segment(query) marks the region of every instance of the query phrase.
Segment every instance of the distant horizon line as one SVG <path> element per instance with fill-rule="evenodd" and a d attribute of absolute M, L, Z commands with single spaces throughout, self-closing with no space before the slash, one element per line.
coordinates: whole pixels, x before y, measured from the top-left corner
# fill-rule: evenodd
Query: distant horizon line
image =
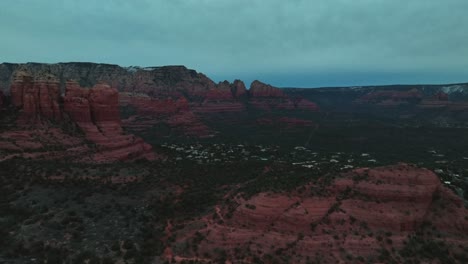
<path fill-rule="evenodd" d="M 259 81 L 266 84 L 277 88 L 284 89 L 333 89 L 356 88 L 381 87 L 393 87 L 416 86 L 448 86 L 463 85 L 468 84 L 468 80 L 463 82 L 447 82 L 425 83 L 404 83 L 382 84 L 374 84 L 352 85 L 340 85 L 332 86 L 334 85 L 326 86 L 281 86 L 273 85 L 267 82 L 260 79 L 255 79 L 251 81 L 249 86 L 245 88 L 249 89 L 250 85 L 255 81 Z M 37 62 L 33 61 L 25 62 L 7 62 L 5 61 L 0 63 L 1 64 L 42 64 L 46 65 L 63 64 L 91 64 L 100 65 L 115 66 L 126 69 L 130 68 L 143 69 L 151 69 L 171 67 L 183 67 L 188 70 L 193 70 L 204 75 L 214 82 L 217 83 L 214 79 L 203 72 L 190 68 L 185 65 L 181 64 L 173 64 L 154 66 L 140 66 L 136 65 L 124 66 L 114 63 L 101 62 L 83 61 L 73 61 L 51 62 Z M 245 81 L 239 78 L 235 78 L 231 81 L 239 80 L 245 83 Z M 232 82 L 226 79 L 222 81 L 218 81 L 218 83 L 225 81 Z"/>

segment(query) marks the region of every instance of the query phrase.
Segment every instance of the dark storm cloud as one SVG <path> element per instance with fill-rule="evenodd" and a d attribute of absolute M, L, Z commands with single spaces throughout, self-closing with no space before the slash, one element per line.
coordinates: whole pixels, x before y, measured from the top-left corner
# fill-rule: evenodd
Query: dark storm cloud
<path fill-rule="evenodd" d="M 91 0 L 3 0 L 0 4 L 1 61 L 21 62 L 32 61 L 48 62 L 69 61 L 90 61 L 143 66 L 183 64 L 203 72 L 217 80 L 239 78 L 248 79 L 259 78 L 277 85 L 286 86 L 311 86 L 379 83 L 468 81 L 468 15 L 468 0 L 307 0 L 239 0 L 235 1 L 219 0 L 103 0 L 99 1 Z"/>

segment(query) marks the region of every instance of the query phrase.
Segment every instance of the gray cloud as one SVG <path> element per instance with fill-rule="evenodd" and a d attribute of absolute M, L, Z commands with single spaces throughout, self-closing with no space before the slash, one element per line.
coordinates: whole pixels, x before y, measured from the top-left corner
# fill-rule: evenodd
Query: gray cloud
<path fill-rule="evenodd" d="M 1 61 L 21 62 L 32 61 L 48 62 L 71 61 L 91 61 L 144 66 L 182 64 L 206 73 L 217 80 L 239 78 L 250 80 L 259 76 L 274 84 L 287 86 L 334 85 L 401 82 L 437 82 L 468 81 L 468 15 L 468 0 L 327 0 L 239 0 L 235 1 L 219 0 L 74 0 L 3 0 L 0 4 Z"/>

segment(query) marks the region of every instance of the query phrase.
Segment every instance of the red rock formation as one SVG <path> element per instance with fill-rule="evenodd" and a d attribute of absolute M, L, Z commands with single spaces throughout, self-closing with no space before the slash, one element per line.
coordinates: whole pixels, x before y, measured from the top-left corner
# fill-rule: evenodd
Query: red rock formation
<path fill-rule="evenodd" d="M 34 79 L 25 72 L 19 71 L 16 75 L 11 87 L 11 96 L 13 105 L 21 109 L 20 123 L 26 124 L 31 121 L 36 121 L 44 118 L 57 121 L 61 119 L 61 112 L 59 104 L 60 96 L 59 82 L 54 76 L 46 74 Z"/>
<path fill-rule="evenodd" d="M 119 105 L 124 108 L 129 106 L 135 108 L 139 115 L 157 116 L 162 115 L 175 114 L 181 111 L 189 111 L 189 104 L 188 100 L 184 97 L 180 95 L 178 99 L 168 98 L 162 99 L 149 97 L 148 95 L 143 94 L 123 93 L 119 93 Z"/>
<path fill-rule="evenodd" d="M 58 77 L 60 77 L 60 82 L 65 83 L 68 79 L 79 80 L 82 86 L 91 87 L 101 81 L 107 83 L 121 92 L 134 92 L 150 94 L 152 96 L 163 95 L 181 90 L 186 91 L 190 93 L 195 92 L 204 91 L 215 88 L 215 83 L 204 75 L 193 70 L 188 69 L 183 66 L 174 66 L 152 67 L 145 68 L 135 67 L 124 68 L 117 65 L 89 63 L 69 63 L 47 64 L 36 63 L 16 64 L 0 64 L 0 88 L 10 87 L 11 83 L 11 77 L 16 72 L 20 70 L 24 70 L 32 76 L 39 76 L 46 72 Z M 60 88 L 65 89 L 64 85 Z"/>
<path fill-rule="evenodd" d="M 250 96 L 249 104 L 258 109 L 265 111 L 269 111 L 274 109 L 289 110 L 297 110 L 314 111 L 318 111 L 319 107 L 315 104 L 303 98 L 291 98 L 286 95 L 281 89 L 262 83 L 258 81 L 254 81 L 251 85 L 249 92 Z"/>
<path fill-rule="evenodd" d="M 72 120 L 78 123 L 88 123 L 92 122 L 91 115 L 91 109 L 90 104 L 88 98 L 90 90 L 80 88 L 76 82 L 68 81 L 67 83 L 65 96 L 64 99 L 64 111 L 70 116 Z"/>
<path fill-rule="evenodd" d="M 90 105 L 92 115 L 94 123 L 110 122 L 114 122 L 120 124 L 118 91 L 105 84 L 96 84 L 90 91 L 88 98 Z"/>
<path fill-rule="evenodd" d="M 303 110 L 314 111 L 315 112 L 320 110 L 319 106 L 316 104 L 306 99 L 302 98 L 294 98 L 293 101 L 294 107 L 297 109 Z"/>
<path fill-rule="evenodd" d="M 257 80 L 256 80 L 254 81 L 253 81 L 250 87 L 249 94 L 253 97 L 275 97 L 280 98 L 285 97 L 284 93 L 280 89 L 267 84 L 261 82 Z"/>
<path fill-rule="evenodd" d="M 0 148 L 14 152 L 4 157 L 0 157 L 0 160 L 8 159 L 16 156 L 51 159 L 58 158 L 67 158 L 87 162 L 112 162 L 118 160 L 132 160 L 141 158 L 152 159 L 156 158 L 151 146 L 147 144 L 141 139 L 123 132 L 119 115 L 118 92 L 107 85 L 99 84 L 91 89 L 83 89 L 76 83 L 71 81 L 67 82 L 66 94 L 63 101 L 63 111 L 59 108 L 58 85 L 52 78 L 44 79 L 33 80 L 26 75 L 21 75 L 12 86 L 12 94 L 15 106 L 22 109 L 21 121 L 41 120 L 39 118 L 46 118 L 58 120 L 64 111 L 69 117 L 85 134 L 86 139 L 96 144 L 96 148 L 90 148 L 84 141 L 77 128 L 69 120 L 65 120 L 72 131 L 65 133 L 61 129 L 48 127 L 47 123 L 35 124 L 27 130 L 16 130 L 0 134 Z M 34 149 L 34 153 L 27 152 Z"/>
<path fill-rule="evenodd" d="M 172 128 L 180 132 L 185 135 L 190 137 L 207 138 L 214 136 L 214 132 L 210 128 L 200 121 L 200 120 L 193 112 L 188 111 L 182 112 L 176 115 L 170 116 L 166 123 Z"/>
<path fill-rule="evenodd" d="M 240 80 L 235 80 L 231 86 L 231 90 L 235 98 L 241 98 L 247 94 L 247 91 L 244 82 Z"/>
<path fill-rule="evenodd" d="M 12 103 L 14 106 L 19 108 L 23 106 L 23 92 L 24 86 L 32 86 L 33 84 L 33 78 L 26 73 L 21 71 L 19 71 L 14 75 L 10 90 Z"/>
<path fill-rule="evenodd" d="M 202 241 L 197 243 L 197 252 L 182 252 L 175 247 L 171 247 L 171 257 L 192 258 L 196 256 L 211 256 L 212 260 L 219 256 L 217 252 L 221 249 L 225 252 L 227 259 L 233 262 L 248 262 L 250 257 L 255 257 L 272 262 L 272 257 L 278 261 L 287 255 L 289 263 L 305 263 L 308 258 L 312 259 L 319 258 L 326 262 L 347 262 L 346 255 L 376 258 L 383 249 L 390 251 L 390 256 L 405 246 L 403 242 L 415 231 L 422 230 L 429 222 L 433 227 L 429 232 L 436 232 L 441 239 L 455 248 L 468 242 L 468 210 L 464 208 L 461 199 L 441 184 L 437 176 L 431 171 L 404 164 L 393 166 L 371 169 L 359 169 L 343 174 L 328 187 L 320 182 L 309 184 L 291 193 L 261 193 L 245 200 L 240 193 L 234 198 L 235 203 L 222 207 L 217 206 L 209 216 L 196 220 L 194 224 L 206 227 L 197 230 L 197 234 L 190 228 L 172 232 L 176 239 L 175 244 L 191 240 L 195 235 L 203 237 Z M 320 195 L 314 193 L 319 190 Z M 433 239 L 440 239 L 433 235 Z"/>
<path fill-rule="evenodd" d="M 234 98 L 232 94 L 229 86 L 224 86 L 224 84 L 222 84 L 218 85 L 218 88 L 214 89 L 208 90 L 205 95 L 205 100 L 212 101 L 230 101 L 234 100 Z"/>
<path fill-rule="evenodd" d="M 235 112 L 240 112 L 245 110 L 245 106 L 243 102 L 239 101 L 246 95 L 245 87 L 242 81 L 237 80 L 232 84 L 227 81 L 220 82 L 215 89 L 208 90 L 205 94 L 201 95 L 203 97 L 203 101 L 199 105 L 194 105 L 193 110 L 196 113 L 212 113 Z"/>
<path fill-rule="evenodd" d="M 87 139 L 97 144 L 100 152 L 95 155 L 94 159 L 99 162 L 103 162 L 117 160 L 124 160 L 142 158 L 154 159 L 155 157 L 150 145 L 146 144 L 143 140 L 132 135 L 125 135 L 120 124 L 118 91 L 105 84 L 99 84 L 91 89 L 80 88 L 75 82 L 67 82 L 67 87 L 64 99 L 64 107 L 65 111 L 70 117 L 85 133 Z"/>

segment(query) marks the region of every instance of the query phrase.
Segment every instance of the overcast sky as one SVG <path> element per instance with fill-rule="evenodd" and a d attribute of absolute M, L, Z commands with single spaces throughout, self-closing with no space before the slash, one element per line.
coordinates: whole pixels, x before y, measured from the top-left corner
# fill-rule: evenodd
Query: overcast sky
<path fill-rule="evenodd" d="M 468 82 L 468 0 L 110 0 L 0 0 L 0 62 L 49 62 L 86 61 L 112 63 L 124 66 L 137 65 L 141 66 L 184 65 L 204 73 L 216 81 L 239 78 L 248 82 L 257 79 L 279 86 L 311 87 L 324 86 L 407 83 L 439 83 Z"/>

